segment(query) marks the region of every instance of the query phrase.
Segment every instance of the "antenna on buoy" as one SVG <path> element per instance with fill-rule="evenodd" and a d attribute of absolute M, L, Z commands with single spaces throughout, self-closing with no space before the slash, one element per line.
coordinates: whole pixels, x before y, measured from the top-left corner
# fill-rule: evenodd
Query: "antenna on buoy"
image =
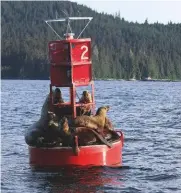
<path fill-rule="evenodd" d="M 71 20 L 88 20 L 87 24 L 85 26 L 78 36 L 77 37 L 78 40 L 79 38 L 85 30 L 93 18 L 94 17 L 67 17 L 65 18 L 59 18 L 58 20 L 58 18 L 50 20 L 45 20 L 45 21 L 47 24 L 57 36 L 61 39 L 64 39 L 61 37 L 60 36 L 50 24 L 52 22 L 67 22 L 67 26 L 66 33 L 64 35 L 66 39 L 69 38 L 67 39 L 74 38 L 72 37 L 76 34 L 72 33 L 72 29 L 70 23 Z M 65 12 L 64 13 L 67 15 Z"/>
<path fill-rule="evenodd" d="M 64 16 L 69 17 L 68 13 L 63 10 L 60 10 L 66 15 Z"/>

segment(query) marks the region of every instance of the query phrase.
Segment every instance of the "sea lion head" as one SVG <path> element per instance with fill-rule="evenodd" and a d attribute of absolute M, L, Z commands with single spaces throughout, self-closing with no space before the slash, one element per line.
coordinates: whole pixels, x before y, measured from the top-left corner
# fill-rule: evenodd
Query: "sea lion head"
<path fill-rule="evenodd" d="M 83 96 L 86 97 L 90 94 L 89 93 L 88 91 L 83 91 Z"/>
<path fill-rule="evenodd" d="M 48 123 L 48 128 L 51 129 L 58 129 L 58 117 L 56 116 L 57 115 L 52 112 L 48 111 L 47 113 Z"/>
<path fill-rule="evenodd" d="M 62 94 L 60 89 L 58 88 L 56 88 L 55 91 L 54 95 L 55 93 L 55 97 L 62 98 Z"/>
<path fill-rule="evenodd" d="M 110 106 L 105 106 L 98 108 L 98 109 L 96 113 L 96 115 L 99 115 L 107 117 L 106 116 L 106 115 L 110 108 Z"/>
<path fill-rule="evenodd" d="M 90 95 L 89 91 L 83 91 L 82 96 L 83 99 L 88 102 L 91 102 L 92 100 L 91 93 Z"/>
<path fill-rule="evenodd" d="M 55 113 L 54 113 L 50 111 L 49 112 L 48 110 L 47 115 L 49 122 L 50 120 L 54 120 L 56 117 Z"/>

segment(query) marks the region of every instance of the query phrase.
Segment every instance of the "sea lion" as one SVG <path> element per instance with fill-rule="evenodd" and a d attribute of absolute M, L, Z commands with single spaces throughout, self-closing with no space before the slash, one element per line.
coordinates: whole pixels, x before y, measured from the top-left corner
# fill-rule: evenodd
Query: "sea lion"
<path fill-rule="evenodd" d="M 35 145 L 41 143 L 42 139 L 43 140 L 42 136 L 44 132 L 48 125 L 50 126 L 51 125 L 50 114 L 47 112 L 50 111 L 51 104 L 50 106 L 51 99 L 50 98 L 50 94 L 48 94 L 42 106 L 41 111 L 40 117 L 38 121 L 33 124 L 26 130 L 25 137 L 25 142 L 29 145 Z M 54 99 L 56 95 L 55 96 L 55 91 L 53 91 L 53 99 Z M 50 124 L 49 122 L 50 120 Z"/>
<path fill-rule="evenodd" d="M 60 128 L 63 140 L 63 146 L 70 146 L 72 145 L 70 141 L 73 140 L 73 136 L 78 135 L 79 135 L 80 138 L 79 139 L 78 143 L 82 145 L 87 145 L 88 142 L 96 141 L 95 136 L 92 137 L 92 136 L 88 134 L 88 129 L 84 127 L 70 128 L 69 126 L 68 119 L 65 117 L 63 117 L 60 122 Z M 81 142 L 80 140 L 81 138 Z"/>
<path fill-rule="evenodd" d="M 82 96 L 79 102 L 85 103 L 83 102 L 88 103 L 92 102 L 92 98 L 90 93 L 88 92 L 90 91 L 83 91 Z"/>
<path fill-rule="evenodd" d="M 78 145 L 79 146 L 83 146 L 97 144 L 101 144 L 99 143 L 105 144 L 109 147 L 112 147 L 112 145 L 102 136 L 95 130 L 90 128 L 84 127 L 69 128 L 68 121 L 68 120 L 65 116 L 61 121 L 61 130 L 63 134 L 62 136 L 64 136 L 62 139 L 63 142 L 62 143 L 67 146 L 71 146 L 75 155 L 77 155 L 79 151 Z"/>
<path fill-rule="evenodd" d="M 64 103 L 64 99 L 63 101 L 61 90 L 58 88 L 57 87 L 53 93 L 53 103 L 56 104 L 60 103 Z"/>
<path fill-rule="evenodd" d="M 43 123 L 41 123 L 41 119 L 37 122 L 32 125 L 29 132 L 25 137 L 25 140 L 27 144 L 35 146 L 46 146 L 46 143 L 50 145 L 52 144 L 52 145 L 58 142 L 60 143 L 60 133 L 58 123 L 58 117 L 52 112 L 48 111 L 46 116 L 45 116 L 43 120 Z M 46 120 L 45 118 L 46 117 Z"/>
<path fill-rule="evenodd" d="M 62 146 L 72 146 L 72 141 L 73 139 L 72 132 L 69 127 L 68 123 L 68 119 L 65 117 L 64 117 L 60 120 L 59 125 L 60 134 L 62 139 Z"/>
<path fill-rule="evenodd" d="M 83 91 L 81 99 L 78 101 L 81 103 L 87 104 L 88 103 L 92 103 L 92 98 L 91 94 L 87 91 Z M 90 116 L 91 115 L 91 111 L 92 105 L 85 105 L 87 106 L 83 106 L 79 107 L 79 112 L 77 112 L 81 115 L 89 115 Z"/>
<path fill-rule="evenodd" d="M 60 136 L 61 136 L 59 128 L 59 120 L 57 116 L 52 112 L 48 111 L 47 119 L 47 123 L 45 127 L 44 128 L 43 132 L 43 136 L 45 140 L 46 141 L 51 143 L 52 142 L 60 141 Z"/>
<path fill-rule="evenodd" d="M 112 147 L 112 144 L 111 144 L 96 130 L 89 128 L 83 127 L 79 127 L 75 129 L 75 134 L 80 138 L 78 138 L 79 140 L 78 141 L 80 146 L 88 145 L 99 144 L 101 143 L 107 145 L 108 147 Z"/>
<path fill-rule="evenodd" d="M 95 116 L 88 116 L 84 115 L 82 116 L 78 116 L 74 119 L 70 121 L 70 126 L 73 127 L 85 127 L 93 129 L 103 129 L 105 125 L 106 117 L 106 115 L 110 107 L 108 106 L 103 106 L 105 107 L 100 107 L 97 111 Z"/>

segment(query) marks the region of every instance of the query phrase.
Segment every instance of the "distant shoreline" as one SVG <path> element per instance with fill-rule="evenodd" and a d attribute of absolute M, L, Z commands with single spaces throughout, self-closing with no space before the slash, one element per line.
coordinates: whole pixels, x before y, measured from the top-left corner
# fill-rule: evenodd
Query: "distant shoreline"
<path fill-rule="evenodd" d="M 133 79 L 135 80 L 131 79 L 127 80 L 128 79 L 118 79 L 110 78 L 106 79 L 102 78 L 94 78 L 93 81 L 127 81 L 132 82 L 136 81 L 149 82 L 181 82 L 181 80 L 177 80 L 165 79 L 152 79 L 146 80 L 148 79 L 139 80 Z M 18 78 L 1 78 L 1 80 L 41 80 L 39 81 L 44 80 L 51 80 L 49 79 L 37 79 L 23 78 L 24 79 Z"/>
<path fill-rule="evenodd" d="M 96 80 L 109 81 L 113 80 L 122 81 L 128 81 L 132 82 L 137 81 L 141 81 L 145 82 L 143 81 L 152 82 L 181 82 L 181 80 L 177 80 L 165 79 L 149 79 L 151 80 L 144 79 L 140 80 L 134 79 L 135 80 L 131 79 L 127 80 L 128 79 L 106 79 L 96 78 L 98 79 L 93 79 Z"/>
<path fill-rule="evenodd" d="M 139 80 L 142 81 L 155 82 L 181 82 L 181 80 L 177 80 L 163 79 L 153 79 L 149 80 Z"/>

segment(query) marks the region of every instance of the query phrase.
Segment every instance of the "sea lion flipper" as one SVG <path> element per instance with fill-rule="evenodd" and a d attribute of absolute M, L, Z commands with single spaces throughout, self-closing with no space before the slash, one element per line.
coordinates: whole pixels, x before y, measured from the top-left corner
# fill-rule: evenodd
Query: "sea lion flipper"
<path fill-rule="evenodd" d="M 73 140 L 72 148 L 74 155 L 78 156 L 76 155 L 79 155 L 80 150 L 78 146 L 78 138 L 79 137 L 75 136 L 74 135 Z"/>
<path fill-rule="evenodd" d="M 105 138 L 94 130 L 91 129 L 91 131 L 99 138 L 97 139 L 101 139 L 99 140 L 104 143 L 106 145 L 111 148 L 112 146 L 112 144 L 108 142 Z"/>

